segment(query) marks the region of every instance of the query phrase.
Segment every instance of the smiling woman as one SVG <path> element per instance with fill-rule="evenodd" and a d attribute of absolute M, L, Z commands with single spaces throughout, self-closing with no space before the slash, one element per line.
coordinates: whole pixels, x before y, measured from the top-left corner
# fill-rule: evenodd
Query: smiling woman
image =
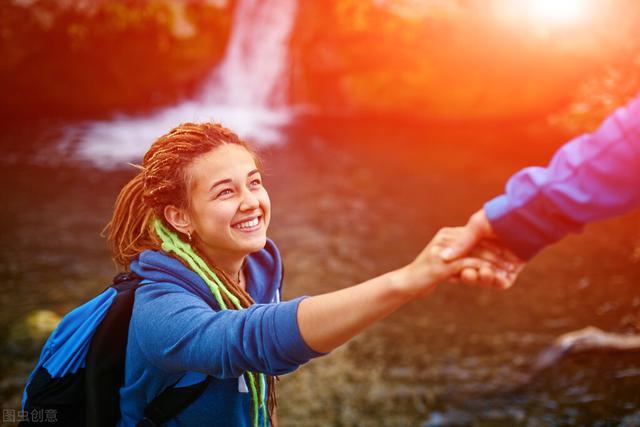
<path fill-rule="evenodd" d="M 278 249 L 267 237 L 271 208 L 256 156 L 235 134 L 219 125 L 186 123 L 175 128 L 154 143 L 144 157 L 140 172 L 122 190 L 118 197 L 112 219 L 107 227 L 108 237 L 116 262 L 142 279 L 142 285 L 136 289 L 126 345 L 124 382 L 120 390 L 120 426 L 137 425 L 148 416 L 147 405 L 168 390 L 193 389 L 197 384 L 198 394 L 164 426 L 191 425 L 277 425 L 274 376 L 293 371 L 311 359 L 327 353 L 415 298 L 426 295 L 440 282 L 457 275 L 466 267 L 486 272 L 510 268 L 487 249 L 481 249 L 471 257 L 446 263 L 439 257 L 443 247 L 459 237 L 460 229 L 442 229 L 411 264 L 361 283 L 332 293 L 280 302 L 283 269 Z"/>
<path fill-rule="evenodd" d="M 266 245 L 266 233 L 270 218 L 270 202 L 268 194 L 263 186 L 260 171 L 256 168 L 255 158 L 245 147 L 235 144 L 226 144 L 197 158 L 187 169 L 190 198 L 190 202 L 186 207 L 166 206 L 164 212 L 165 219 L 178 231 L 186 235 L 203 253 L 209 259 L 216 260 L 217 264 L 243 284 L 241 267 L 244 255 L 261 250 Z"/>

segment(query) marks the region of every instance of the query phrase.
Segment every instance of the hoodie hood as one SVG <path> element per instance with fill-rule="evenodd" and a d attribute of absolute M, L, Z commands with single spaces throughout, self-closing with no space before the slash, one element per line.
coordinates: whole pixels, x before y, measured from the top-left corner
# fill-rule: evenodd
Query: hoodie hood
<path fill-rule="evenodd" d="M 175 258 L 162 251 L 147 250 L 141 253 L 131 264 L 131 271 L 140 276 L 147 281 L 169 283 L 175 284 L 200 297 L 216 310 L 220 309 L 208 286 L 195 272 L 188 268 Z M 265 247 L 259 251 L 248 255 L 243 269 L 245 274 L 247 290 L 256 303 L 275 303 L 280 301 L 280 293 L 283 277 L 283 268 L 280 253 L 272 240 L 268 239 Z"/>

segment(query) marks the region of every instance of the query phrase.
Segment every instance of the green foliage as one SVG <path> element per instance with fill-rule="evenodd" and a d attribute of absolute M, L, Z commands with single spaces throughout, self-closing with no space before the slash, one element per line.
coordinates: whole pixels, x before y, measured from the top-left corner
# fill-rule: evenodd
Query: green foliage
<path fill-rule="evenodd" d="M 623 105 L 633 97 L 640 95 L 640 40 L 637 36 L 637 29 L 640 24 L 640 4 L 632 0 L 619 0 L 624 6 L 625 14 L 614 17 L 619 31 L 612 32 L 608 31 L 607 36 L 603 41 L 608 49 L 619 51 L 616 60 L 610 63 L 598 74 L 582 83 L 571 98 L 571 102 L 565 107 L 550 117 L 550 122 L 572 134 L 577 134 L 594 130 L 604 118 L 616 108 Z"/>
<path fill-rule="evenodd" d="M 638 76 L 640 44 L 637 33 L 640 4 L 633 0 L 612 0 L 591 27 L 577 31 L 557 31 L 541 36 L 520 22 L 500 23 L 492 14 L 489 0 L 441 0 L 434 2 L 407 0 L 321 0 L 299 2 L 299 13 L 291 42 L 292 60 L 291 97 L 293 102 L 314 105 L 320 112 L 394 114 L 450 119 L 500 119 L 543 115 L 560 110 L 551 121 L 575 133 L 593 127 L 603 116 L 639 90 Z M 95 116 L 115 110 L 145 110 L 193 93 L 202 80 L 222 57 L 230 31 L 233 2 L 158 0 L 63 1 L 57 0 L 10 0 L 0 3 L 0 82 L 3 95 L 0 102 L 5 117 Z"/>
<path fill-rule="evenodd" d="M 601 43 L 602 28 L 591 28 L 573 31 L 556 30 L 545 34 L 538 33 L 521 22 L 500 22 L 491 12 L 491 3 L 479 0 L 424 2 L 401 0 L 328 0 L 324 2 L 303 2 L 292 44 L 294 64 L 293 100 L 313 104 L 330 111 L 355 112 L 394 113 L 451 119 L 510 118 L 546 114 L 566 104 L 584 81 L 601 74 L 602 70 L 621 57 L 622 38 L 634 36 L 633 29 L 618 28 L 608 47 Z M 631 15 L 639 7 L 628 0 L 616 0 L 607 7 Z M 609 28 L 620 16 L 613 16 L 608 21 L 602 20 L 602 26 Z"/>
<path fill-rule="evenodd" d="M 170 102 L 182 93 L 194 87 L 222 56 L 230 28 L 230 11 L 228 7 L 222 9 L 199 2 L 183 3 L 171 0 L 155 0 L 64 3 L 52 0 L 39 0 L 23 6 L 14 2 L 3 3 L 1 15 L 0 52 L 5 59 L 0 66 L 3 96 L 0 102 L 7 115 L 21 117 L 94 115 L 117 109 L 144 109 L 165 102 Z"/>
<path fill-rule="evenodd" d="M 550 117 L 550 122 L 572 134 L 577 134 L 594 130 L 604 118 L 610 114 L 615 108 L 622 106 L 633 97 L 640 94 L 640 53 L 636 60 L 629 66 L 623 68 L 611 67 L 604 71 L 601 75 L 591 79 L 581 85 L 569 105 Z"/>

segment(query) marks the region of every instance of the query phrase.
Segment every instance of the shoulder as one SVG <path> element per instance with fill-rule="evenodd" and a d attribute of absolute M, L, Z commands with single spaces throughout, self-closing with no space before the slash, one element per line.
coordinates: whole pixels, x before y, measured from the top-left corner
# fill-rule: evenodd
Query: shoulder
<path fill-rule="evenodd" d="M 134 304 L 133 313 L 134 317 L 154 318 L 159 317 L 163 317 L 177 310 L 180 310 L 186 307 L 201 307 L 211 309 L 203 299 L 175 283 L 163 282 L 144 281 L 140 287 L 136 290 Z"/>
<path fill-rule="evenodd" d="M 149 283 L 149 285 L 142 286 L 142 289 L 152 286 L 155 290 L 145 289 L 142 293 L 147 294 L 158 295 L 164 290 L 194 295 L 203 300 L 216 309 L 217 305 L 213 299 L 211 292 L 205 282 L 197 273 L 190 269 L 175 258 L 163 252 L 155 251 L 144 251 L 131 265 L 131 270 L 144 279 L 144 284 Z"/>

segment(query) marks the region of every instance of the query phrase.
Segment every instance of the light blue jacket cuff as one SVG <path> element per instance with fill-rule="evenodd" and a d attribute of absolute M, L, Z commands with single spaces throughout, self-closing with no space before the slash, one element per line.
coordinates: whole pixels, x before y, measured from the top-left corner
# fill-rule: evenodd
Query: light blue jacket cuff
<path fill-rule="evenodd" d="M 507 246 L 510 250 L 523 260 L 528 260 L 535 256 L 539 251 L 547 245 L 548 243 L 534 237 L 538 234 L 530 231 L 531 224 L 518 214 L 510 207 L 507 195 L 501 195 L 489 201 L 484 204 L 484 210 L 493 230 L 499 238 L 503 244 Z"/>

